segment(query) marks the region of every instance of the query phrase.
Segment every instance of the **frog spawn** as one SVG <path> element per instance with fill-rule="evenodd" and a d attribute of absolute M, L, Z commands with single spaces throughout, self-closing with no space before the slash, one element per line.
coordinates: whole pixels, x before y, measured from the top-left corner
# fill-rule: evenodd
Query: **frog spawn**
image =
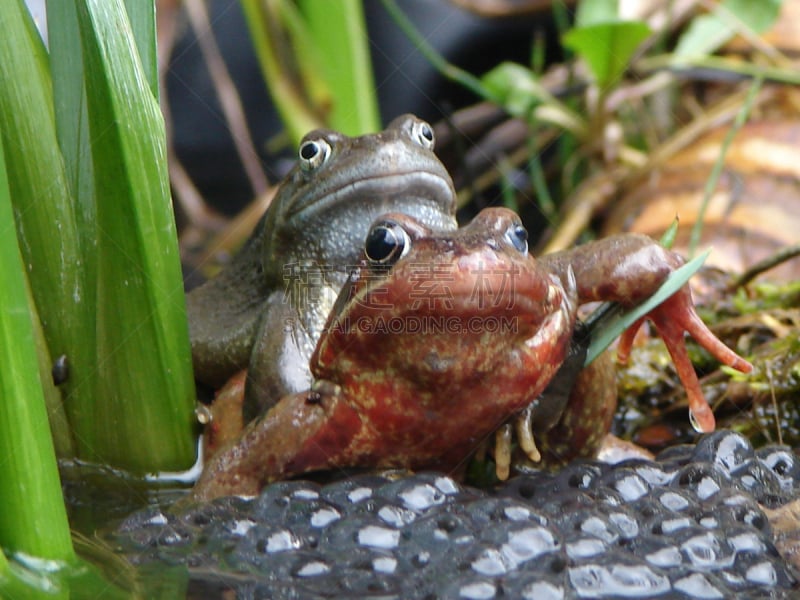
<path fill-rule="evenodd" d="M 759 504 L 779 506 L 800 495 L 800 459 L 787 447 L 773 446 L 756 451 L 738 434 L 722 431 L 703 437 L 697 445 L 672 448 L 653 461 L 635 460 L 612 466 L 592 461 L 578 462 L 556 473 L 537 472 L 514 478 L 490 493 L 466 487 L 441 474 L 423 473 L 392 481 L 377 475 L 361 475 L 325 485 L 301 481 L 274 483 L 253 499 L 222 498 L 172 514 L 155 508 L 131 515 L 114 535 L 114 541 L 137 563 L 187 564 L 195 591 L 248 590 L 261 598 L 318 598 L 366 595 L 411 598 L 588 598 L 609 596 L 667 598 L 790 597 L 797 588 L 796 575 L 775 550 L 771 528 Z"/>

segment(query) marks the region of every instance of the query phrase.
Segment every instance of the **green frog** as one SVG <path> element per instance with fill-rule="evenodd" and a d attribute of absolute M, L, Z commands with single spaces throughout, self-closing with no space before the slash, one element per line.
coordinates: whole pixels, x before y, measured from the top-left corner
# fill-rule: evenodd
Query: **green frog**
<path fill-rule="evenodd" d="M 431 125 L 412 115 L 403 115 L 393 120 L 383 132 L 352 138 L 331 130 L 310 131 L 299 144 L 298 162 L 280 185 L 274 199 L 247 242 L 221 274 L 187 295 L 187 305 L 194 368 L 197 380 L 217 388 L 238 371 L 247 367 L 244 412 L 245 421 L 265 411 L 272 403 L 284 395 L 307 389 L 312 380 L 307 364 L 336 297 L 346 279 L 348 271 L 359 259 L 363 238 L 371 222 L 381 214 L 392 211 L 413 215 L 426 225 L 439 229 L 455 229 L 455 194 L 451 178 L 434 153 L 434 134 Z"/>
<path fill-rule="evenodd" d="M 233 443 L 218 450 L 207 464 L 192 494 L 198 501 L 229 494 L 256 494 L 265 483 L 318 470 L 349 467 L 435 468 L 455 472 L 486 438 L 506 422 L 521 414 L 532 446 L 525 451 L 539 455 L 532 437 L 559 443 L 585 453 L 599 437 L 560 439 L 566 430 L 574 437 L 576 418 L 589 433 L 598 427 L 593 415 L 608 411 L 589 403 L 569 404 L 564 394 L 542 394 L 570 360 L 579 303 L 605 299 L 633 305 L 650 296 L 683 260 L 645 236 L 631 234 L 596 241 L 575 249 L 537 259 L 528 254 L 527 233 L 518 216 L 505 208 L 488 208 L 461 230 L 435 229 L 408 215 L 395 213 L 382 216 L 369 228 L 359 264 L 353 269 L 331 311 L 309 363 L 314 382 L 305 391 L 287 395 L 262 416 L 250 422 Z M 667 344 L 697 420 L 705 428 L 713 428 L 713 415 L 705 401 L 687 355 L 683 337 L 686 331 L 723 363 L 745 372 L 752 367 L 718 340 L 698 318 L 686 286 L 648 314 Z M 638 324 L 625 333 L 623 352 L 628 348 Z"/>

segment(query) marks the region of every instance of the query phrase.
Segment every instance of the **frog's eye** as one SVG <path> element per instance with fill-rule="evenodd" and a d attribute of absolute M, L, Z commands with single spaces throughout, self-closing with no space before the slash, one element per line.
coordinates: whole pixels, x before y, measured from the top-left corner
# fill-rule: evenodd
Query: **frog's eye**
<path fill-rule="evenodd" d="M 516 250 L 523 254 L 527 254 L 528 250 L 528 233 L 525 227 L 519 223 L 515 223 L 509 227 L 505 234 L 506 238 Z"/>
<path fill-rule="evenodd" d="M 330 144 L 323 138 L 304 141 L 300 146 L 299 151 L 299 163 L 302 170 L 308 172 L 316 169 L 322 165 L 330 155 L 331 149 Z"/>
<path fill-rule="evenodd" d="M 372 226 L 367 236 L 365 244 L 365 253 L 368 259 L 375 265 L 391 266 L 407 254 L 411 246 L 411 241 L 405 229 L 395 222 L 391 221 L 385 221 Z"/>
<path fill-rule="evenodd" d="M 421 121 L 415 121 L 412 125 L 411 131 L 412 139 L 424 148 L 432 150 L 434 146 L 435 140 L 433 129 L 427 122 Z"/>

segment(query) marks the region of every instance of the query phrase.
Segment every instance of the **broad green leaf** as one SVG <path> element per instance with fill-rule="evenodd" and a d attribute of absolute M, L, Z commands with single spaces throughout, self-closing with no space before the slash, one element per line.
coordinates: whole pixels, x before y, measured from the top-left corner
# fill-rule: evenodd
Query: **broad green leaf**
<path fill-rule="evenodd" d="M 674 54 L 675 58 L 683 58 L 704 56 L 712 53 L 736 35 L 741 23 L 757 34 L 765 31 L 776 21 L 783 0 L 764 0 L 757 2 L 750 0 L 725 0 L 718 5 L 712 13 L 701 15 L 692 20 L 689 26 L 679 39 Z"/>
<path fill-rule="evenodd" d="M 692 20 L 692 21 L 677 43 L 673 56 L 677 58 L 695 57 L 708 55 L 721 46 L 733 36 L 731 28 L 712 15 L 701 15 Z"/>
<path fill-rule="evenodd" d="M 581 28 L 588 26 L 616 21 L 619 17 L 619 0 L 584 0 L 578 3 L 575 15 L 575 27 Z"/>
<path fill-rule="evenodd" d="M 0 220 L 2 231 L 0 238 L 0 314 L 0 433 L 0 523 L 0 547 L 49 559 L 66 560 L 74 557 L 42 388 L 39 381 L 33 325 L 26 292 L 25 273 L 15 232 L 12 206 L 2 141 L 0 141 Z M 9 2 L 0 9 L 0 21 L 8 25 Z"/>
<path fill-rule="evenodd" d="M 635 21 L 614 21 L 595 24 L 570 30 L 562 38 L 562 43 L 580 56 L 587 64 L 596 82 L 601 89 L 605 89 L 615 84 L 623 74 L 638 46 L 647 38 L 651 31 L 647 23 Z"/>
<path fill-rule="evenodd" d="M 716 12 L 721 15 L 722 20 L 727 18 L 721 13 L 726 10 L 737 19 L 756 33 L 762 33 L 772 26 L 778 17 L 783 0 L 762 0 L 758 2 L 754 2 L 751 0 L 723 0 Z"/>
<path fill-rule="evenodd" d="M 519 64 L 510 62 L 502 62 L 481 77 L 481 82 L 490 95 L 511 115 L 517 117 L 527 117 L 534 108 L 549 96 L 539 83 L 538 78 L 530 69 Z"/>
<path fill-rule="evenodd" d="M 66 174 L 72 196 L 76 202 L 76 217 L 87 271 L 94 264 L 95 230 L 95 214 L 92 165 L 89 139 L 88 120 L 81 46 L 74 2 L 61 0 L 47 0 L 48 32 L 51 72 L 58 143 L 65 162 Z M 94 289 L 93 276 L 87 276 L 86 289 Z M 85 298 L 89 302 L 93 303 L 93 298 Z"/>
<path fill-rule="evenodd" d="M 591 341 L 584 364 L 588 365 L 630 326 L 669 298 L 684 285 L 701 267 L 710 252 L 710 249 L 685 264 L 670 274 L 655 294 L 636 307 L 625 311 L 621 306 L 613 303 L 605 303 L 586 320 L 591 330 Z"/>
<path fill-rule="evenodd" d="M 84 60 L 97 210 L 97 401 L 85 411 L 86 418 L 72 427 L 92 431 L 92 446 L 84 448 L 91 458 L 137 472 L 186 469 L 194 460 L 193 410 L 194 392 L 183 289 L 167 173 L 164 125 L 157 101 L 149 88 L 122 0 L 75 0 Z"/>

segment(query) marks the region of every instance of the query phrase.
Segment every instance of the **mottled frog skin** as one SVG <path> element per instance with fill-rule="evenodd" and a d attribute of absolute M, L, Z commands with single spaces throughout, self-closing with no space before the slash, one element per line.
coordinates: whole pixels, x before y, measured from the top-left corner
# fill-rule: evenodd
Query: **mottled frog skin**
<path fill-rule="evenodd" d="M 362 257 L 342 289 L 311 358 L 310 366 L 314 381 L 308 390 L 286 396 L 264 415 L 249 424 L 235 442 L 211 457 L 192 495 L 199 500 L 230 494 L 256 494 L 265 483 L 313 471 L 342 467 L 459 469 L 474 450 L 506 421 L 525 412 L 527 425 L 533 435 L 542 435 L 575 418 L 563 394 L 542 395 L 569 356 L 579 303 L 601 299 L 635 305 L 653 293 L 683 259 L 644 236 L 627 235 L 603 240 L 538 259 L 528 254 L 527 234 L 517 215 L 507 209 L 493 208 L 483 210 L 471 223 L 458 231 L 435 229 L 408 215 L 394 213 L 382 216 L 368 229 Z M 744 371 L 751 366 L 715 338 L 697 317 L 687 288 L 683 288 L 649 314 L 668 346 L 698 422 L 713 429 L 713 415 L 704 400 L 684 347 L 683 334 L 687 331 L 722 362 Z M 622 339 L 623 353 L 629 348 L 637 323 Z M 582 405 L 576 414 L 586 414 Z"/>
<path fill-rule="evenodd" d="M 281 396 L 309 388 L 312 380 L 307 364 L 337 295 L 345 281 L 349 270 L 359 259 L 364 236 L 371 222 L 382 213 L 396 211 L 411 215 L 433 228 L 455 229 L 455 194 L 449 174 L 433 153 L 434 139 L 432 126 L 412 115 L 399 116 L 381 133 L 352 138 L 331 130 L 317 130 L 306 135 L 300 144 L 298 162 L 279 187 L 275 197 L 249 240 L 227 268 L 218 276 L 186 296 L 194 367 L 197 380 L 217 388 L 239 370 L 248 367 L 245 407 L 246 420 L 264 411 Z"/>

